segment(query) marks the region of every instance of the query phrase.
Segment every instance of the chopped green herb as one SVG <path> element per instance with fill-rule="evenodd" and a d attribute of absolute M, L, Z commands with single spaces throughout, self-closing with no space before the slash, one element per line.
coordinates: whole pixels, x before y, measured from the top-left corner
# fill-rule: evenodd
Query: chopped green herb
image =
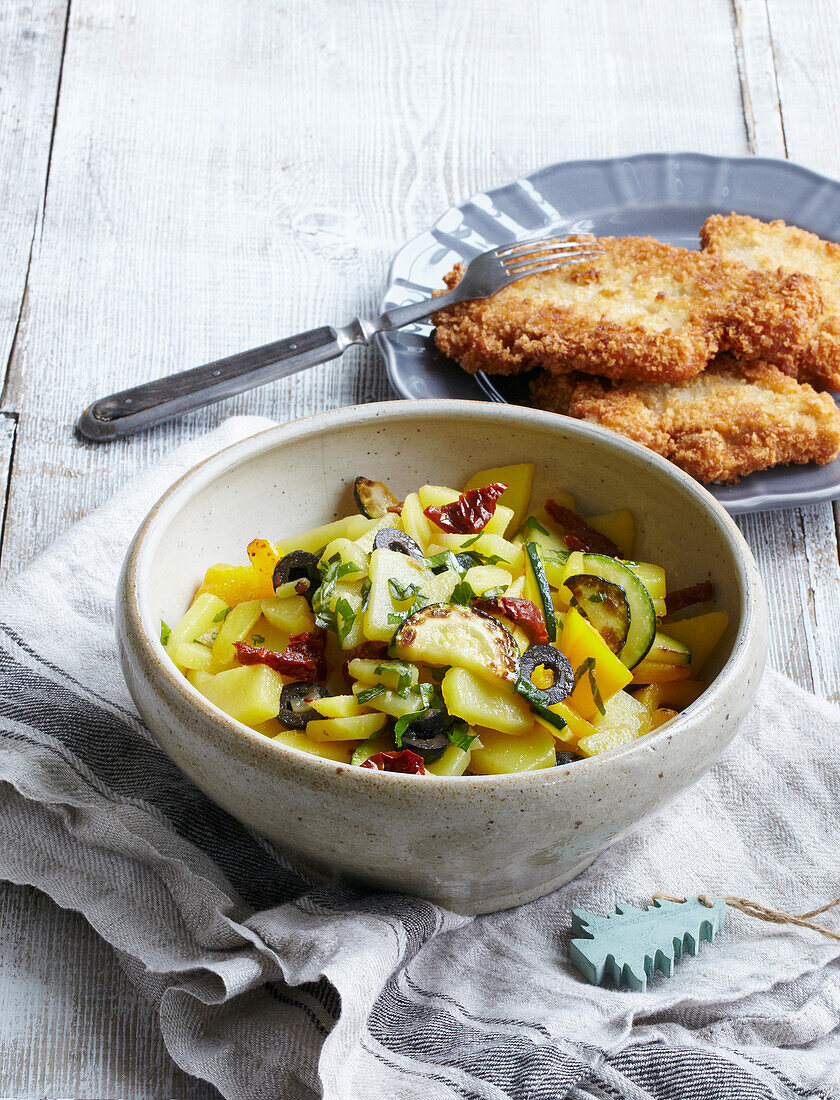
<path fill-rule="evenodd" d="M 398 749 L 402 748 L 402 737 L 409 725 L 415 720 L 425 714 L 425 707 L 424 709 L 404 715 L 397 720 L 394 727 L 394 738 L 395 744 Z"/>
<path fill-rule="evenodd" d="M 387 617 L 387 621 L 389 625 L 393 625 L 401 623 L 407 618 L 410 617 L 410 612 L 402 614 L 389 614 Z"/>
<path fill-rule="evenodd" d="M 506 591 L 509 586 L 501 586 L 485 590 L 482 594 L 482 599 L 492 599 L 502 595 Z"/>
<path fill-rule="evenodd" d="M 410 689 L 410 693 L 419 697 L 423 703 L 425 708 L 433 707 L 437 709 L 443 708 L 444 704 L 443 699 L 438 689 L 437 685 L 430 683 L 423 683 L 417 685 Z"/>
<path fill-rule="evenodd" d="M 346 640 L 356 620 L 356 614 L 349 602 L 346 598 L 340 597 L 336 602 L 336 607 L 335 609 L 337 628 L 336 632 L 339 640 L 342 645 Z"/>
<path fill-rule="evenodd" d="M 365 689 L 356 694 L 357 703 L 364 704 L 377 697 L 385 693 L 386 689 L 384 685 L 378 684 Z"/>
<path fill-rule="evenodd" d="M 476 594 L 469 583 L 462 579 L 454 588 L 449 602 L 453 604 L 457 604 L 465 606 L 469 604 L 471 600 L 475 598 Z"/>
<path fill-rule="evenodd" d="M 469 727 L 465 722 L 457 722 L 447 730 L 447 736 L 451 743 L 464 751 L 468 751 L 478 735 L 468 733 Z"/>
<path fill-rule="evenodd" d="M 165 621 L 161 619 L 160 624 L 160 640 L 162 645 L 165 646 L 168 644 L 171 634 L 171 629 Z"/>
<path fill-rule="evenodd" d="M 540 546 L 541 556 L 547 561 L 557 564 L 565 564 L 570 556 L 570 551 L 561 551 Z"/>
<path fill-rule="evenodd" d="M 214 616 L 213 621 L 214 623 L 223 621 L 226 618 L 230 611 L 230 607 L 226 607 L 222 609 Z"/>
<path fill-rule="evenodd" d="M 404 602 L 410 599 L 414 599 L 421 594 L 421 589 L 419 585 L 413 584 L 403 585 L 393 578 L 388 580 L 388 587 L 391 594 L 392 598 L 398 602 Z"/>
<path fill-rule="evenodd" d="M 575 673 L 574 680 L 575 688 L 584 675 L 588 676 L 590 688 L 595 705 L 602 716 L 606 713 L 604 704 L 597 681 L 594 657 L 589 657 L 583 661 Z"/>
<path fill-rule="evenodd" d="M 260 647 L 265 645 L 265 637 L 261 635 L 257 634 L 252 634 L 251 641 L 254 646 Z"/>
<path fill-rule="evenodd" d="M 461 549 L 463 550 L 467 549 L 477 543 L 482 536 L 483 531 L 477 534 L 470 539 L 461 544 Z"/>
<path fill-rule="evenodd" d="M 516 533 L 515 537 L 525 532 L 529 532 L 538 531 L 547 537 L 551 537 L 550 532 L 537 520 L 535 516 L 530 515 L 523 523 Z"/>
<path fill-rule="evenodd" d="M 597 591 L 588 596 L 588 603 L 598 604 L 606 602 L 609 598 L 607 593 L 603 591 Z"/>
<path fill-rule="evenodd" d="M 454 553 L 450 550 L 446 550 L 425 559 L 425 564 L 428 568 L 433 570 L 442 566 L 460 573 L 464 572 L 459 563 Z"/>
<path fill-rule="evenodd" d="M 363 582 L 361 589 L 362 602 L 360 609 L 360 614 L 366 612 L 368 605 L 371 586 L 371 582 L 368 576 Z"/>

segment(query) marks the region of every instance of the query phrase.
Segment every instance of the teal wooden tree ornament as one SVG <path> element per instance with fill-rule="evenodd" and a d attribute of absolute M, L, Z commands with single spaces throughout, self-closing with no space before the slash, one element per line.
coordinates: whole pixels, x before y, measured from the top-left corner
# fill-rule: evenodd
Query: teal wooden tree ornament
<path fill-rule="evenodd" d="M 655 900 L 651 907 L 643 910 L 629 905 L 616 905 L 616 912 L 603 917 L 575 908 L 572 912 L 572 939 L 570 945 L 570 960 L 588 982 L 599 985 L 608 974 L 618 987 L 625 981 L 631 990 L 645 991 L 648 979 L 657 969 L 667 977 L 672 976 L 675 961 L 685 952 L 694 956 L 701 940 L 711 941 L 724 924 L 727 903 L 722 899 L 707 899 L 713 903 L 708 906 L 698 898 L 687 898 L 683 901 Z"/>

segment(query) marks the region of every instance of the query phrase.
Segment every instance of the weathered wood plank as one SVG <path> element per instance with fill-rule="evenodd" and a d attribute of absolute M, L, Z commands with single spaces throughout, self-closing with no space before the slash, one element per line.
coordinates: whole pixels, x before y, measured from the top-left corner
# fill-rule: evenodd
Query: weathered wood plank
<path fill-rule="evenodd" d="M 32 243 L 42 208 L 64 38 L 66 0 L 35 0 L 26 4 L 6 4 L 0 10 L 0 240 L 3 246 L 3 262 L 0 266 L 0 386 L 3 382 L 19 323 L 27 281 Z"/>
<path fill-rule="evenodd" d="M 99 0 L 73 0 L 45 226 L 33 256 L 29 315 L 21 331 L 7 400 L 40 412 L 21 421 L 7 541 L 7 571 L 16 568 L 166 447 L 237 409 L 271 413 L 281 419 L 388 394 L 381 367 L 371 352 L 350 354 L 343 360 L 106 450 L 77 442 L 71 433 L 73 418 L 88 400 L 118 387 L 374 307 L 392 250 L 457 198 L 551 160 L 626 150 L 688 146 L 737 152 L 745 149 L 728 3 L 717 0 L 698 24 L 690 2 L 664 6 L 652 0 L 628 7 L 620 20 L 609 3 L 548 5 L 529 0 L 518 5 L 467 3 L 376 3 L 292 4 L 279 8 L 226 1 L 207 9 L 196 3 L 126 2 L 117 10 Z"/>
<path fill-rule="evenodd" d="M 827 626 L 840 620 L 840 573 L 835 526 L 830 504 L 742 518 L 740 525 L 755 554 L 767 588 L 770 611 L 770 662 L 814 693 L 834 700 L 840 698 L 840 656 L 835 647 L 824 644 Z M 798 158 L 804 121 L 799 105 L 799 90 L 789 91 L 783 66 L 790 64 L 786 52 L 792 41 L 787 27 L 778 39 L 777 3 L 770 0 L 733 0 L 734 28 L 742 81 L 745 122 L 752 151 L 759 155 Z M 803 5 L 797 4 L 796 24 L 804 26 Z"/>
<path fill-rule="evenodd" d="M 131 1099 L 173 1097 L 183 1100 L 215 1100 L 220 1094 L 213 1087 L 182 1072 L 169 1057 L 162 1040 L 154 1009 L 140 998 L 117 963 L 114 954 L 79 915 L 60 909 L 37 890 L 0 883 L 0 1029 L 0 1093 L 4 1096 L 126 1097 Z"/>

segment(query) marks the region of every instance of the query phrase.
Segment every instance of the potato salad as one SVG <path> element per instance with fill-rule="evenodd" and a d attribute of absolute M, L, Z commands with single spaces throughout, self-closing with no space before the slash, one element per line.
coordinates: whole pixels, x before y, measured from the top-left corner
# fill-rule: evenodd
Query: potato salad
<path fill-rule="evenodd" d="M 421 776 L 496 775 L 565 766 L 625 745 L 668 722 L 703 692 L 702 666 L 728 626 L 726 614 L 709 607 L 715 588 L 706 577 L 689 587 L 670 591 L 662 565 L 634 560 L 635 520 L 630 509 L 583 517 L 569 491 L 532 504 L 533 465 L 524 463 L 478 471 L 461 489 L 427 484 L 399 499 L 384 483 L 358 476 L 353 486 L 357 513 L 277 542 L 258 537 L 248 545 L 248 565 L 216 564 L 208 569 L 191 605 L 177 625 L 161 624 L 161 644 L 176 667 L 200 693 L 227 715 L 287 747 L 355 767 Z"/>

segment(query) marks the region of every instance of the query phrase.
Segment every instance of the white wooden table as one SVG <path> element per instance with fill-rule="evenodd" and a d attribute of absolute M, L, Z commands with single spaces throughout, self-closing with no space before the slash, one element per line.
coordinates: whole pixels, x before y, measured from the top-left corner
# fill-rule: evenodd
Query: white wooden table
<path fill-rule="evenodd" d="M 828 174 L 840 175 L 836 127 L 840 105 L 840 4 L 823 0 L 431 0 L 7 0 L 0 8 L 0 428 L 0 474 L 6 487 L 0 570 L 7 577 L 162 452 L 238 411 L 260 412 L 282 420 L 326 408 L 392 396 L 375 353 L 353 349 L 344 359 L 129 441 L 98 448 L 75 440 L 71 427 L 82 406 L 103 393 L 314 326 L 374 310 L 392 252 L 454 202 L 551 160 L 674 149 L 789 157 Z M 151 1011 L 134 993 L 112 954 L 80 919 L 31 890 L 6 885 L 0 893 L 0 1096 L 209 1097 L 216 1091 L 180 1072 L 166 1055 Z M 840 695 L 840 646 L 821 643 L 840 620 L 840 580 L 835 512 L 829 504 L 751 517 L 742 524 L 768 582 L 773 630 L 771 661 L 801 684 L 828 699 Z"/>

